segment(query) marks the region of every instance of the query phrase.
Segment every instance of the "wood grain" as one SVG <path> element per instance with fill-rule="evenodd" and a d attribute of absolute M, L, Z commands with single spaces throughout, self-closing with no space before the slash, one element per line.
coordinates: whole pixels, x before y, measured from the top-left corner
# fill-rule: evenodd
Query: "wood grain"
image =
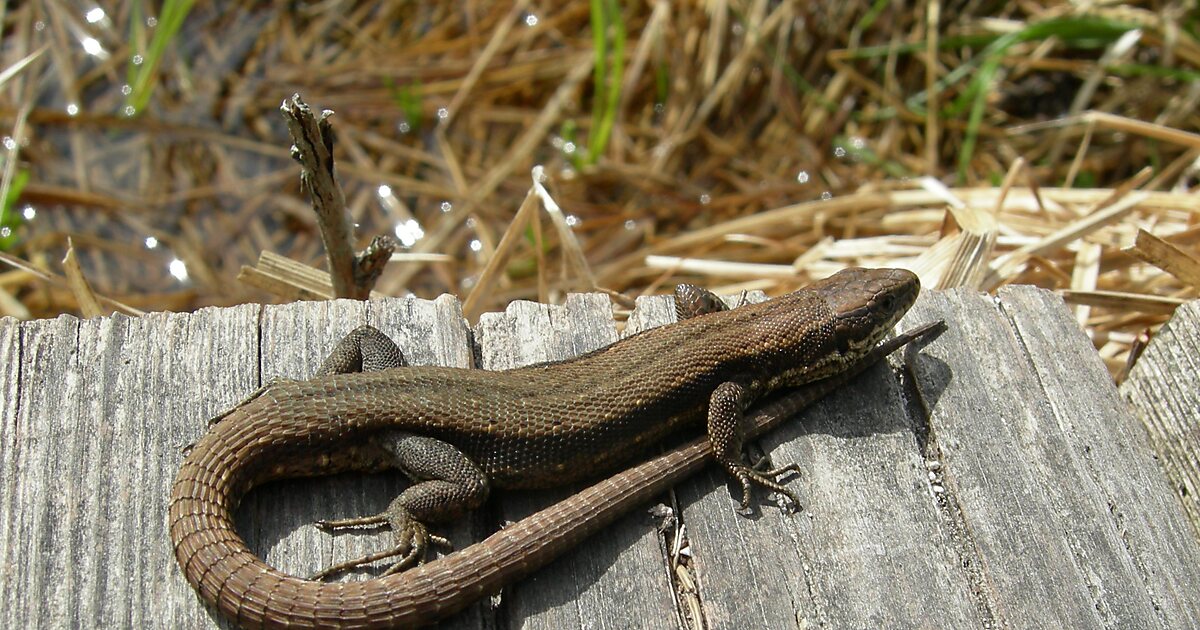
<path fill-rule="evenodd" d="M 1200 538 L 1200 301 L 1193 301 L 1176 310 L 1174 317 L 1160 330 L 1148 346 L 1121 387 L 1121 393 L 1128 400 L 1149 433 L 1149 438 L 1167 475 L 1176 499 L 1182 504 L 1196 535 Z"/>
<path fill-rule="evenodd" d="M 805 472 L 788 484 L 805 502 L 800 512 L 786 515 L 767 496 L 759 495 L 758 513 L 749 519 L 733 512 L 735 489 L 720 470 L 714 468 L 678 488 L 707 628 L 778 627 L 963 627 L 976 618 L 967 582 L 957 567 L 958 559 L 931 497 L 923 459 L 917 448 L 898 383 L 886 366 L 871 368 L 847 388 L 830 396 L 762 441 L 775 466 L 798 462 Z"/>
<path fill-rule="evenodd" d="M 1057 297 L 1035 288 L 1002 289 L 999 300 L 966 291 L 928 294 L 910 316 L 920 318 L 943 316 L 956 324 L 911 362 L 916 388 L 928 417 L 931 439 L 928 455 L 941 463 L 946 505 L 959 520 L 972 553 L 963 559 L 979 572 L 978 587 L 988 614 L 999 626 L 1029 628 L 1094 627 L 1200 627 L 1200 601 L 1182 594 L 1200 588 L 1197 540 L 1173 526 L 1158 530 L 1141 527 L 1148 522 L 1179 522 L 1178 508 L 1161 500 L 1166 489 L 1144 436 L 1140 436 L 1091 345 Z M 1150 560 L 1150 548 L 1169 544 L 1180 559 L 1158 563 Z"/>

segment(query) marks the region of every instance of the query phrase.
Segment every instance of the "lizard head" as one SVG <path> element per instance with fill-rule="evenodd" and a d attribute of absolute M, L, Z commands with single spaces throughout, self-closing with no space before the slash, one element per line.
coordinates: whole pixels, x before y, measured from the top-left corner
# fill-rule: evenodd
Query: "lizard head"
<path fill-rule="evenodd" d="M 880 269 L 850 268 L 841 271 L 811 286 L 823 299 L 833 313 L 834 337 L 837 349 L 843 356 L 856 357 L 870 350 L 901 318 L 916 300 L 920 287 L 920 282 L 916 275 L 904 269 L 884 268 Z"/>
<path fill-rule="evenodd" d="M 832 375 L 867 355 L 901 318 L 916 300 L 920 286 L 917 276 L 907 270 L 888 269 L 849 268 L 788 295 L 761 304 L 772 316 L 761 318 L 762 324 L 754 328 L 755 334 L 735 336 L 742 347 L 731 352 L 740 353 L 750 359 L 752 371 L 766 372 L 765 391 L 771 391 L 782 386 L 798 386 Z M 746 309 L 746 318 L 758 319 L 757 311 Z M 733 315 L 744 309 L 733 309 Z"/>

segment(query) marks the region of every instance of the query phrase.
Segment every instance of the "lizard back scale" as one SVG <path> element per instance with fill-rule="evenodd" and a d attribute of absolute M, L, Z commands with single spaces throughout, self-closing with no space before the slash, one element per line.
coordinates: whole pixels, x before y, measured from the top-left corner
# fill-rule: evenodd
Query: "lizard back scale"
<path fill-rule="evenodd" d="M 396 500 L 403 512 L 399 527 L 414 527 L 413 539 L 425 537 L 424 521 L 443 519 L 479 505 L 492 487 L 545 487 L 609 472 L 639 449 L 684 426 L 708 420 L 708 432 L 717 460 L 742 482 L 745 504 L 751 482 L 786 493 L 773 477 L 791 467 L 763 473 L 742 462 L 742 410 L 766 393 L 835 375 L 869 352 L 915 300 L 920 285 L 912 273 L 891 269 L 850 269 L 793 293 L 755 305 L 712 313 L 653 329 L 575 359 L 498 372 L 430 367 L 402 367 L 274 383 L 221 418 L 188 454 L 175 481 L 169 509 L 170 529 L 180 567 L 203 598 L 245 627 L 400 627 L 432 622 L 542 564 L 594 529 L 596 519 L 612 518 L 613 493 L 642 496 L 652 479 L 624 479 L 605 496 L 596 486 L 565 501 L 557 523 L 519 523 L 470 548 L 414 569 L 360 582 L 324 583 L 281 574 L 251 553 L 236 532 L 231 515 L 247 489 L 271 479 L 386 467 L 397 462 L 419 481 Z M 334 352 L 335 371 L 363 368 L 371 359 L 360 353 Z"/>

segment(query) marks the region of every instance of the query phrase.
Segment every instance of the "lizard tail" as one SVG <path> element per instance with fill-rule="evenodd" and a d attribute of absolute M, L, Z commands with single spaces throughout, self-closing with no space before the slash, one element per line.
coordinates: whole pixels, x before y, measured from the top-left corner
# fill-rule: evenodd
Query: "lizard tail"
<path fill-rule="evenodd" d="M 704 439 L 675 458 L 660 458 L 593 485 L 572 501 L 561 502 L 508 526 L 475 545 L 395 575 L 343 583 L 317 582 L 285 574 L 256 556 L 237 533 L 232 517 L 248 479 L 255 473 L 256 450 L 263 447 L 263 435 L 279 436 L 279 417 L 259 414 L 251 407 L 220 422 L 195 445 L 182 464 L 173 487 L 169 507 L 169 528 L 177 560 L 186 578 L 205 601 L 244 628 L 405 628 L 428 624 L 445 617 L 542 566 L 614 520 L 619 515 L 695 471 L 704 461 L 708 446 Z"/>
<path fill-rule="evenodd" d="M 236 531 L 232 516 L 246 488 L 245 480 L 255 474 L 255 452 L 263 446 L 269 423 L 277 431 L 280 419 L 254 413 L 253 404 L 244 411 L 221 421 L 195 445 L 183 462 L 173 485 L 168 511 L 169 528 L 177 560 L 185 577 L 205 601 L 244 628 L 376 628 L 411 627 L 449 613 L 438 611 L 446 582 L 405 574 L 349 583 L 316 582 L 285 574 L 256 557 Z"/>

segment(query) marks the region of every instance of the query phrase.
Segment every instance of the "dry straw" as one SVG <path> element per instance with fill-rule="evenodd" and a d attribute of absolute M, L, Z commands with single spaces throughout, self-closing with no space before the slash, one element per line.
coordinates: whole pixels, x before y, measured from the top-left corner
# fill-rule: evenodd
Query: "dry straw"
<path fill-rule="evenodd" d="M 373 290 L 382 295 L 458 293 L 474 314 L 519 298 L 560 301 L 565 291 L 609 290 L 625 306 L 631 297 L 684 280 L 731 292 L 751 287 L 781 293 L 848 265 L 901 265 L 918 271 L 928 286 L 992 290 L 1005 283 L 1031 283 L 1061 292 L 1116 374 L 1134 342 L 1163 323 L 1177 304 L 1196 296 L 1199 275 L 1196 180 L 1200 150 L 1200 46 L 1185 2 L 1169 2 L 1152 12 L 1128 4 L 1024 3 L 986 14 L 980 3 L 636 2 L 594 1 L 556 3 L 364 3 L 292 10 L 166 2 L 159 17 L 178 33 L 148 26 L 137 2 L 93 21 L 56 4 L 21 3 L 3 12 L 6 40 L 0 72 L 0 121 L 4 126 L 5 255 L 19 270 L 0 273 L 0 311 L 22 317 L 101 309 L 115 296 L 132 311 L 330 296 L 320 239 L 293 162 L 278 102 L 298 91 L 315 110 L 333 109 L 335 169 L 358 249 L 382 233 L 401 243 Z M 176 257 L 188 271 L 183 283 L 166 272 Z M 153 236 L 159 247 L 129 246 Z"/>

